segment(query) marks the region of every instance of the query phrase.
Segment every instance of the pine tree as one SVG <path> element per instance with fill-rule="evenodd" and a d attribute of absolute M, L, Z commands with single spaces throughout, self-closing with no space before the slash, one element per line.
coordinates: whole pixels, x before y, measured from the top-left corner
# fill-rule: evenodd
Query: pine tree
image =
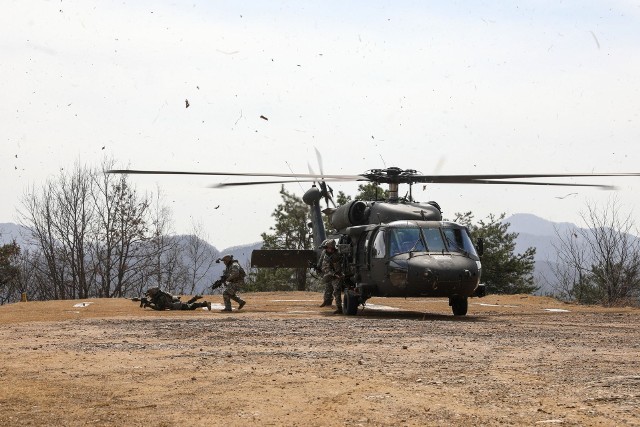
<path fill-rule="evenodd" d="M 271 233 L 262 233 L 263 249 L 287 249 L 304 250 L 313 249 L 311 234 L 308 225 L 309 208 L 300 197 L 286 191 L 282 185 L 280 192 L 282 201 L 273 212 L 272 216 L 275 220 L 275 225 L 270 227 Z M 268 269 L 264 268 L 257 271 L 255 280 L 252 285 L 255 289 L 247 289 L 256 291 L 301 290 L 306 290 L 307 284 L 307 268 L 288 268 Z"/>
<path fill-rule="evenodd" d="M 506 294 L 531 293 L 539 289 L 534 283 L 533 273 L 534 269 L 534 259 L 536 248 L 530 247 L 522 254 L 514 254 L 515 242 L 519 233 L 508 233 L 509 223 L 503 222 L 505 217 L 504 213 L 497 217 L 490 213 L 486 221 L 480 220 L 477 224 L 473 224 L 473 215 L 470 211 L 464 214 L 456 213 L 455 222 L 465 225 L 474 239 L 480 238 L 484 239 L 484 253 L 482 257 L 482 282 L 486 284 L 488 293 Z"/>

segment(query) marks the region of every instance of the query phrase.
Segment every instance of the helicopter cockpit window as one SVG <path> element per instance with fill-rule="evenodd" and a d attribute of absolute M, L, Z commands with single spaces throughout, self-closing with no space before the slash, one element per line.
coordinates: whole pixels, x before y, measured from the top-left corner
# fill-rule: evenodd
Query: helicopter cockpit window
<path fill-rule="evenodd" d="M 385 234 L 384 230 L 380 230 L 377 234 L 374 241 L 372 251 L 372 258 L 384 258 L 386 253 Z"/>
<path fill-rule="evenodd" d="M 412 251 L 425 251 L 425 247 L 421 236 L 419 228 L 399 228 L 395 229 L 392 229 L 390 237 L 390 255 L 392 256 L 400 253 L 404 253 Z"/>
<path fill-rule="evenodd" d="M 443 231 L 448 248 L 449 246 L 449 251 L 454 252 L 460 252 L 468 254 L 477 256 L 476 252 L 470 237 L 465 229 L 455 228 L 444 228 Z"/>
<path fill-rule="evenodd" d="M 423 231 L 425 238 L 427 246 L 427 250 L 431 252 L 441 251 L 446 250 L 446 247 L 441 234 L 439 228 L 424 228 Z"/>

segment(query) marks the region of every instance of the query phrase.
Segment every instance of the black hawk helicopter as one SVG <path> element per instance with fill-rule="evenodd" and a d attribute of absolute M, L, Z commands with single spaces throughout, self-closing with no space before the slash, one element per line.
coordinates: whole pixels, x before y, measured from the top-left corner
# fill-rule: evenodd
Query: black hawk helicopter
<path fill-rule="evenodd" d="M 640 176 L 640 173 L 507 174 L 447 175 L 424 175 L 415 170 L 389 167 L 382 169 L 373 169 L 358 175 L 298 174 L 129 170 L 109 170 L 108 173 L 234 176 L 273 178 L 278 179 L 215 184 L 213 188 L 266 184 L 301 182 L 313 182 L 312 186 L 303 196 L 303 201 L 310 206 L 310 227 L 313 234 L 314 250 L 254 250 L 251 261 L 253 267 L 287 267 L 308 268 L 316 264 L 323 242 L 329 237 L 337 240 L 337 247 L 344 256 L 347 277 L 344 295 L 345 314 L 356 315 L 359 306 L 373 296 L 394 297 L 447 297 L 454 316 L 467 315 L 469 297 L 484 295 L 484 286 L 480 284 L 481 272 L 482 241 L 473 242 L 465 226 L 449 221 L 443 221 L 441 207 L 434 201 L 423 203 L 413 200 L 411 189 L 413 184 L 496 184 L 594 187 L 614 190 L 613 186 L 598 184 L 526 181 L 535 178 L 611 177 Z M 340 206 L 333 204 L 332 190 L 327 182 L 362 181 L 388 185 L 388 198 L 384 200 L 354 200 Z M 329 222 L 333 229 L 328 237 L 322 220 L 322 213 L 329 216 Z M 399 184 L 409 184 L 408 196 L 399 197 Z M 320 203 L 324 198 L 328 208 L 321 210 Z"/>

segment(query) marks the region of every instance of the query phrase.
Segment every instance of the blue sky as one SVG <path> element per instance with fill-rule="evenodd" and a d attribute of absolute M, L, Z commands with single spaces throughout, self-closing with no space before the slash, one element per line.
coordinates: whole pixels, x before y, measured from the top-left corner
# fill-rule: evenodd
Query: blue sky
<path fill-rule="evenodd" d="M 307 173 L 308 163 L 317 170 L 315 148 L 322 152 L 325 173 L 357 174 L 374 167 L 395 166 L 442 173 L 636 172 L 640 124 L 640 1 L 430 2 L 179 2 L 33 1 L 9 1 L 0 17 L 0 45 L 4 56 L 0 68 L 2 156 L 0 162 L 0 222 L 15 222 L 20 196 L 32 185 L 40 186 L 77 161 L 97 166 L 105 155 L 114 157 L 119 166 L 146 169 L 258 171 Z M 175 232 L 187 232 L 194 221 L 203 225 L 211 242 L 221 247 L 257 241 L 272 223 L 270 214 L 279 201 L 278 186 L 220 190 L 207 189 L 217 178 L 132 177 L 139 190 L 161 191 L 173 212 Z M 413 192 L 418 200 L 438 200 L 447 215 L 470 210 L 480 218 L 492 213 L 530 212 L 550 220 L 578 222 L 586 203 L 605 203 L 611 192 L 577 189 L 578 195 L 557 199 L 576 189 L 491 186 L 433 185 Z M 631 178 L 603 181 L 619 185 L 618 198 L 628 211 L 637 209 L 639 180 Z M 333 186 L 354 195 L 356 183 Z M 290 184 L 287 188 L 301 195 L 306 185 Z"/>

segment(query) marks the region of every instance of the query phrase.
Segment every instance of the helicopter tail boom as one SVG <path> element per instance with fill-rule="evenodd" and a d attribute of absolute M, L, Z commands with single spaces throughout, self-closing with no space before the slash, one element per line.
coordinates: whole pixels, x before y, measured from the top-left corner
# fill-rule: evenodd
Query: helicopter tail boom
<path fill-rule="evenodd" d="M 315 265 L 317 261 L 317 255 L 315 250 L 282 250 L 278 249 L 274 250 L 262 250 L 256 250 L 252 251 L 251 262 L 251 267 L 260 267 L 277 268 L 281 267 L 290 268 L 308 268 Z"/>

